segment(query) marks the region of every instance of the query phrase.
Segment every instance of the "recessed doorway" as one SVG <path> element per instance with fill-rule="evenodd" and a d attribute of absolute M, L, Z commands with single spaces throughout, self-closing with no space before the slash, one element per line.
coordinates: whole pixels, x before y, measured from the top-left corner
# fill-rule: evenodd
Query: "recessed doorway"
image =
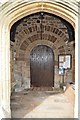
<path fill-rule="evenodd" d="M 31 51 L 30 60 L 30 67 L 31 81 L 31 85 L 35 87 L 40 87 L 45 86 L 50 87 L 54 86 L 54 55 L 53 50 L 49 47 L 44 45 L 40 45 L 38 46 L 32 49 L 34 50 Z"/>

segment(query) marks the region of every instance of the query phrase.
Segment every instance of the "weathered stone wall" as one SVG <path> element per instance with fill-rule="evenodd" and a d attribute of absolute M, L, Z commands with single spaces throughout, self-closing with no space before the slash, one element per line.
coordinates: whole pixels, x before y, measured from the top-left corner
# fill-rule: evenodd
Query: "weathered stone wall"
<path fill-rule="evenodd" d="M 74 51 L 73 42 L 70 42 L 73 40 L 69 40 L 68 28 L 67 27 L 64 23 L 62 19 L 53 15 L 45 13 L 39 13 L 29 16 L 26 17 L 20 20 L 16 23 L 13 26 L 11 30 L 11 39 L 14 43 L 13 48 L 13 57 L 12 61 L 14 61 L 13 64 L 13 74 L 14 74 L 12 79 L 15 79 L 13 80 L 16 84 L 15 85 L 15 90 L 18 91 L 22 89 L 30 88 L 30 53 L 33 48 L 38 45 L 47 45 L 52 48 L 55 56 L 55 63 L 54 80 L 54 87 L 60 87 L 61 76 L 59 75 L 58 68 L 58 55 L 61 54 L 71 54 L 73 57 Z M 66 84 L 73 81 L 73 70 L 74 68 L 69 69 L 71 70 L 67 70 L 66 69 L 64 78 Z M 68 44 L 66 43 L 69 42 Z M 73 59 L 72 60 L 73 62 Z"/>

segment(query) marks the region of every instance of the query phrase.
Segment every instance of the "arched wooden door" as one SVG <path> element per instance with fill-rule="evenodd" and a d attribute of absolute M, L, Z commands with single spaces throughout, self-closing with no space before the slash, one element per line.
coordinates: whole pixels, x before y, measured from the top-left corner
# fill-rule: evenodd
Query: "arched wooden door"
<path fill-rule="evenodd" d="M 41 86 L 54 86 L 54 55 L 52 49 L 49 47 L 44 45 L 40 45 L 36 47 L 31 51 L 30 62 L 30 66 L 31 80 L 31 85 L 34 86 L 38 87 Z"/>

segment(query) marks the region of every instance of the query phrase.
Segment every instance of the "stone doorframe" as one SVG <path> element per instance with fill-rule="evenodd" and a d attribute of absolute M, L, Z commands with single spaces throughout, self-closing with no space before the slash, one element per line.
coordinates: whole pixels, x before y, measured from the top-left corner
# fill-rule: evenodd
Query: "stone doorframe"
<path fill-rule="evenodd" d="M 45 45 L 52 49 L 52 50 L 54 54 L 54 57 L 56 53 L 56 56 L 58 54 L 56 50 L 54 50 L 53 45 L 53 43 L 47 40 L 39 40 L 35 41 L 28 46 L 25 52 L 25 55 L 26 61 L 29 61 L 26 63 L 26 74 L 27 72 L 26 77 L 27 80 L 25 80 L 25 88 L 28 87 L 30 88 L 31 82 L 30 76 L 31 78 L 30 73 L 30 56 L 31 52 L 33 49 L 34 48 L 38 46 L 39 45 Z M 54 67 L 54 74 L 56 74 L 55 70 L 56 64 Z M 54 87 L 55 85 L 55 77 L 54 79 Z M 56 57 L 55 57 L 54 62 L 56 61 Z M 29 82 L 26 84 L 26 83 L 28 79 Z M 24 60 L 23 63 L 24 64 L 25 64 Z M 23 68 L 24 70 L 25 68 L 25 67 Z M 27 77 L 28 77 L 28 78 L 27 79 Z"/>
<path fill-rule="evenodd" d="M 78 16 L 75 15 L 75 12 L 71 12 L 73 11 L 69 9 L 71 8 L 66 7 L 66 2 L 62 5 L 58 3 L 47 0 L 37 0 L 33 1 L 33 0 L 28 1 L 18 0 L 14 0 L 11 2 L 7 2 L 2 6 L 0 8 L 0 51 L 1 55 L 0 58 L 0 109 L 3 113 L 3 116 L 1 117 L 11 117 L 10 103 L 11 87 L 10 69 L 10 29 L 13 24 L 17 21 L 25 16 L 32 14 L 32 13 L 41 12 L 41 11 L 51 13 L 61 17 L 68 21 L 74 28 L 76 33 L 75 36 L 75 44 L 76 42 L 75 51 L 76 53 L 80 53 L 80 50 L 78 49 L 80 42 L 79 44 L 78 37 Z M 75 75 L 76 75 L 75 82 L 76 86 L 75 87 L 75 108 L 74 113 L 75 111 L 74 117 L 78 118 L 79 117 L 79 112 L 78 107 L 79 109 L 78 102 L 78 94 L 79 82 L 78 80 L 80 77 L 77 73 L 79 70 L 78 64 L 79 62 L 78 54 L 76 54 L 75 61 L 75 70 L 76 68 Z M 77 10 L 78 12 L 78 8 L 76 8 Z M 70 7 L 73 8 L 73 6 Z M 0 111 L 1 114 L 0 117 L 2 114 Z"/>

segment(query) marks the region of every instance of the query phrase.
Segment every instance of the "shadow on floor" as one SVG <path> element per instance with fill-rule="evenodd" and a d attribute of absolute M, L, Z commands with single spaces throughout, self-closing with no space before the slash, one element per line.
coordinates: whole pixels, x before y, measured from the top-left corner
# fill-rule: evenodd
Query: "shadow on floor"
<path fill-rule="evenodd" d="M 17 93 L 13 92 L 11 98 L 11 104 L 12 118 L 25 118 L 23 117 L 28 118 L 26 117 L 30 118 L 34 118 L 38 117 L 40 118 L 49 117 L 50 114 L 54 116 L 51 117 L 55 117 L 55 112 L 61 112 L 61 109 L 63 113 L 64 111 L 64 108 L 62 108 L 63 102 L 64 104 L 65 102 L 67 107 L 67 102 L 69 104 L 68 100 L 65 99 L 61 96 L 63 96 L 62 93 L 63 93 L 62 90 L 58 91 L 41 91 L 33 90 L 35 91 L 28 90 L 30 91 L 24 90 L 26 91 L 19 92 Z M 47 112 L 48 116 L 45 116 Z M 61 106 L 57 105 L 60 104 L 61 104 Z M 65 107 L 65 109 L 66 111 L 67 109 Z M 52 113 L 52 114 L 50 113 L 51 111 Z M 68 117 L 67 115 L 66 117 Z M 62 113 L 61 114 L 62 116 Z"/>

